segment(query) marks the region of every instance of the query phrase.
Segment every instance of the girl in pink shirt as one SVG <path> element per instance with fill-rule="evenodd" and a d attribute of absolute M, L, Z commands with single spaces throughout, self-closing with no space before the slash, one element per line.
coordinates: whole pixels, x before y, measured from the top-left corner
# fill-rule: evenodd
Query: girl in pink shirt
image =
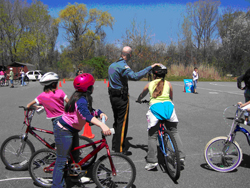
<path fill-rule="evenodd" d="M 39 80 L 40 84 L 44 86 L 44 92 L 43 92 L 27 105 L 28 108 L 35 104 L 43 106 L 46 113 L 47 119 L 51 119 L 52 121 L 56 123 L 58 121 L 54 121 L 57 119 L 62 116 L 62 115 L 64 111 L 64 101 L 67 103 L 69 100 L 66 95 L 62 90 L 58 89 L 56 89 L 58 84 L 59 78 L 57 74 L 53 72 L 48 72 Z"/>
<path fill-rule="evenodd" d="M 63 116 L 60 118 L 57 124 L 54 124 L 54 130 L 55 142 L 57 150 L 57 156 L 55 165 L 53 173 L 53 184 L 52 188 L 60 188 L 64 187 L 64 171 L 65 165 L 68 160 L 68 156 L 71 149 L 72 148 L 79 145 L 79 139 L 78 132 L 82 129 L 86 122 L 92 123 L 101 128 L 105 136 L 106 135 L 111 135 L 111 132 L 108 126 L 101 122 L 95 117 L 104 117 L 107 121 L 107 116 L 100 110 L 94 110 L 92 107 L 92 99 L 91 95 L 93 91 L 93 87 L 95 80 L 92 75 L 87 73 L 84 73 L 77 76 L 74 80 L 73 84 L 76 91 L 73 94 L 66 105 Z M 79 156 L 77 152 L 74 152 L 73 155 L 75 160 L 78 162 L 77 157 Z"/>

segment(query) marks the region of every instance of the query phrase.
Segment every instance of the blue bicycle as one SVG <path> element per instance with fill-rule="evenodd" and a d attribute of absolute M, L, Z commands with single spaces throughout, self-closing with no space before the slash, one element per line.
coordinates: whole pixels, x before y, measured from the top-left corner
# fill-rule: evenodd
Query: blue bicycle
<path fill-rule="evenodd" d="M 178 180 L 180 176 L 181 166 L 180 158 L 176 141 L 175 141 L 174 137 L 170 131 L 169 131 L 165 125 L 166 121 L 164 120 L 160 120 L 159 123 L 158 137 L 159 147 L 162 154 L 163 155 L 166 168 L 166 170 L 173 181 L 177 181 Z M 144 100 L 140 102 L 149 104 L 149 101 L 145 100 Z"/>
<path fill-rule="evenodd" d="M 208 142 L 206 146 L 205 145 L 204 156 L 206 161 L 209 166 L 216 171 L 221 172 L 227 172 L 232 171 L 237 168 L 240 164 L 242 160 L 242 151 L 239 145 L 235 140 L 236 134 L 237 132 L 241 132 L 245 135 L 249 145 L 250 145 L 250 134 L 247 130 L 240 126 L 244 121 L 243 117 L 244 113 L 246 110 L 241 109 L 239 105 L 237 105 L 235 116 L 233 119 L 233 122 L 231 126 L 231 129 L 228 136 L 227 137 L 223 136 L 218 137 L 214 138 Z"/>

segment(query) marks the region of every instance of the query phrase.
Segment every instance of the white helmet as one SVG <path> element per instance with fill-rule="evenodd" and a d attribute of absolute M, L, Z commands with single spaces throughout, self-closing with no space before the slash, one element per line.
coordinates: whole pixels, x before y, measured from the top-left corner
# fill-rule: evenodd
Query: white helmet
<path fill-rule="evenodd" d="M 46 73 L 41 77 L 39 82 L 40 82 L 41 85 L 46 86 L 52 84 L 53 82 L 57 82 L 59 81 L 59 77 L 56 73 L 52 72 L 48 72 Z"/>

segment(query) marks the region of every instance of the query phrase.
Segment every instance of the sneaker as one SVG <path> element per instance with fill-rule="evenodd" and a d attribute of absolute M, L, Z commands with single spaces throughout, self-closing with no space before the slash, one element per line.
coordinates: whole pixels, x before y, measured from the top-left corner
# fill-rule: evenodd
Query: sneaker
<path fill-rule="evenodd" d="M 147 163 L 145 167 L 146 171 L 147 169 L 148 171 L 153 169 L 157 167 L 158 163 Z"/>
<path fill-rule="evenodd" d="M 88 177 L 82 177 L 79 179 L 80 183 L 83 183 L 90 182 L 91 179 Z"/>
<path fill-rule="evenodd" d="M 184 158 L 180 158 L 180 160 L 181 166 L 185 166 L 185 159 Z"/>

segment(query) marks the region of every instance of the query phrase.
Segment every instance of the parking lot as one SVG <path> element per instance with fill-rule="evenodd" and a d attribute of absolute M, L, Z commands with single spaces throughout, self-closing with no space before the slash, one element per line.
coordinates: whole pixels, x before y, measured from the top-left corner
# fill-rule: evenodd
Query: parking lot
<path fill-rule="evenodd" d="M 130 151 L 133 153 L 130 157 L 135 164 L 137 172 L 136 180 L 133 187 L 142 188 L 146 187 L 153 188 L 157 187 L 160 188 L 189 188 L 210 188 L 225 187 L 229 188 L 249 186 L 250 181 L 249 177 L 250 169 L 250 149 L 246 140 L 242 133 L 235 138 L 241 147 L 244 154 L 242 163 L 235 171 L 228 173 L 222 173 L 216 172 L 208 168 L 203 157 L 204 148 L 207 142 L 213 138 L 219 136 L 227 136 L 230 129 L 229 125 L 231 121 L 222 117 L 233 117 L 235 108 L 231 107 L 224 113 L 224 109 L 240 101 L 244 102 L 244 97 L 243 92 L 236 87 L 236 82 L 199 82 L 197 90 L 198 94 L 189 94 L 184 92 L 184 82 L 171 82 L 174 90 L 174 103 L 179 121 L 178 128 L 184 146 L 184 150 L 186 154 L 186 164 L 185 169 L 181 171 L 181 176 L 177 183 L 173 182 L 159 165 L 155 171 L 146 171 L 144 168 L 146 163 L 145 158 L 147 150 L 147 122 L 145 116 L 148 106 L 145 104 L 139 104 L 135 102 L 138 96 L 147 82 L 143 81 L 137 82 L 129 82 L 130 104 L 130 110 L 128 134 L 126 141 Z M 0 109 L 1 119 L 0 143 L 10 136 L 23 133 L 23 110 L 18 108 L 18 106 L 27 104 L 43 91 L 43 87 L 37 82 L 32 82 L 27 86 L 23 87 L 19 86 L 15 88 L 4 87 L 0 88 L 1 97 L 0 102 L 2 108 Z M 28 188 L 37 187 L 30 178 L 28 171 L 15 172 L 6 169 L 2 162 L 0 162 L 0 187 L 8 188 L 17 187 Z M 108 126 L 112 127 L 113 121 L 113 116 L 108 96 L 107 84 L 102 81 L 96 81 L 93 96 L 93 108 L 99 108 L 106 113 L 109 118 L 107 122 Z M 45 114 L 37 115 L 37 113 L 33 119 L 32 124 L 38 127 L 52 130 L 52 126 L 51 121 L 46 119 Z M 66 81 L 61 88 L 70 97 L 74 90 L 73 89 L 72 81 Z M 100 129 L 96 127 L 92 126 L 92 133 L 95 134 L 95 140 L 100 138 Z M 33 142 L 37 150 L 44 146 L 29 135 L 29 139 Z M 83 185 L 90 188 L 96 187 L 94 182 Z M 46 139 L 54 139 L 49 138 L 45 135 Z M 110 144 L 111 137 L 108 138 Z M 250 130 L 248 126 L 246 129 Z"/>

